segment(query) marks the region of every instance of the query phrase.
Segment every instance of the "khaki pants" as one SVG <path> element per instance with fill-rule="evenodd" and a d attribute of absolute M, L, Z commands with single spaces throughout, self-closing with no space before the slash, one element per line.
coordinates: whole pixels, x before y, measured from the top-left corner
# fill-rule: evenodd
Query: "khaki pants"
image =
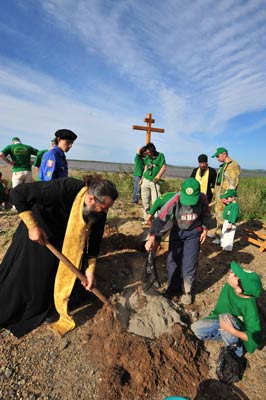
<path fill-rule="evenodd" d="M 224 222 L 223 213 L 225 206 L 225 205 L 220 198 L 221 191 L 220 187 L 215 187 L 215 209 L 216 227 L 216 232 L 215 232 L 217 236 L 220 236 L 221 234 L 223 223 Z"/>
<path fill-rule="evenodd" d="M 155 183 L 144 178 L 143 177 L 143 181 L 141 185 L 141 196 L 143 208 L 143 215 L 145 222 L 146 220 L 148 211 L 149 211 L 151 203 L 152 204 L 160 195 L 161 197 L 160 189 L 160 185 L 157 183 Z"/>
<path fill-rule="evenodd" d="M 32 181 L 32 172 L 30 171 L 20 171 L 18 172 L 13 172 L 12 177 L 12 188 L 16 187 L 18 184 L 23 183 L 31 183 Z"/>

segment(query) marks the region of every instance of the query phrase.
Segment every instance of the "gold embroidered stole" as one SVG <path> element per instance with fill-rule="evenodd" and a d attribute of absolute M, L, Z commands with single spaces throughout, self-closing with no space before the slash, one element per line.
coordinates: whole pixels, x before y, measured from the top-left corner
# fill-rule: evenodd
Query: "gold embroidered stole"
<path fill-rule="evenodd" d="M 209 177 L 209 168 L 206 170 L 203 176 L 200 175 L 200 168 L 198 168 L 196 174 L 195 178 L 200 184 L 201 192 L 204 192 L 202 193 L 207 194 L 208 183 Z"/>
<path fill-rule="evenodd" d="M 63 243 L 62 252 L 77 268 L 81 269 L 81 264 L 82 256 L 87 238 L 88 227 L 83 217 L 83 207 L 86 194 L 88 187 L 85 187 L 80 190 L 75 199 L 72 206 Z M 69 297 L 70 297 L 76 278 L 72 271 L 60 260 L 55 280 L 54 295 L 55 307 L 60 316 L 59 320 L 50 325 L 53 330 L 62 335 L 75 327 L 75 322 L 68 314 L 67 310 Z"/>

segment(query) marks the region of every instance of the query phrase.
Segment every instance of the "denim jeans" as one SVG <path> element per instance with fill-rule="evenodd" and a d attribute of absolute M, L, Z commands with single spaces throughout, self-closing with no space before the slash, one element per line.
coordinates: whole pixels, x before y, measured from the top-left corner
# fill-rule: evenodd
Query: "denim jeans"
<path fill-rule="evenodd" d="M 140 193 L 140 188 L 139 184 L 141 177 L 142 176 L 134 176 L 133 179 L 133 191 L 132 202 L 136 202 L 137 203 L 139 199 Z"/>
<path fill-rule="evenodd" d="M 200 249 L 200 236 L 201 232 L 196 228 L 191 230 L 192 231 L 178 229 L 177 227 L 173 227 L 170 233 L 169 240 L 169 249 L 167 259 L 168 281 L 169 289 L 174 292 L 181 292 L 183 287 L 185 293 L 190 293 L 193 288 L 197 268 Z"/>
<path fill-rule="evenodd" d="M 239 338 L 225 331 L 220 329 L 220 320 L 224 318 L 225 316 L 229 317 L 233 325 L 236 329 L 240 330 L 238 323 L 237 318 L 230 314 L 219 314 L 219 320 L 207 319 L 203 319 L 195 322 L 191 325 L 191 329 L 198 338 L 202 340 L 209 340 L 221 342 L 224 342 L 226 346 L 234 344 L 236 345 L 235 350 L 235 354 L 240 357 L 244 354 L 244 348 L 242 343 Z"/>

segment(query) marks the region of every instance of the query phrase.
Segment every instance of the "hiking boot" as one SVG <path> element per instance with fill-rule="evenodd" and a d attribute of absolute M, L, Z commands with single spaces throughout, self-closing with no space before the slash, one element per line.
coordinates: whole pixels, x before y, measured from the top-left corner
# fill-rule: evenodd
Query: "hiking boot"
<path fill-rule="evenodd" d="M 180 300 L 183 305 L 188 305 L 192 304 L 192 297 L 190 293 L 187 293 L 182 295 Z"/>
<path fill-rule="evenodd" d="M 214 244 L 220 245 L 220 238 L 216 237 L 212 242 Z"/>

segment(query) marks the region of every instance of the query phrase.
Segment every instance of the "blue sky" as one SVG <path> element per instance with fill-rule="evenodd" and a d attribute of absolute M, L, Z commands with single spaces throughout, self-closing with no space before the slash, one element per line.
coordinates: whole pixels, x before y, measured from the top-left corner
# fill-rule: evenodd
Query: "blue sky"
<path fill-rule="evenodd" d="M 197 156 L 202 153 L 208 154 L 210 166 L 218 167 L 217 161 L 211 157 L 217 147 L 227 147 L 230 156 L 239 162 L 242 168 L 266 169 L 265 155 L 266 151 L 266 0 L 28 0 L 1 0 L 0 20 L 0 149 L 9 143 L 13 136 L 19 136 L 23 142 L 41 149 L 47 148 L 55 130 L 62 128 L 72 129 L 79 136 L 67 158 L 75 159 L 120 162 L 132 162 L 137 146 L 145 145 L 145 132 L 132 130 L 132 125 L 145 125 L 143 119 L 151 112 L 155 121 L 154 127 L 166 129 L 164 134 L 152 133 L 152 141 L 158 150 L 165 153 L 167 164 L 197 166 Z"/>

